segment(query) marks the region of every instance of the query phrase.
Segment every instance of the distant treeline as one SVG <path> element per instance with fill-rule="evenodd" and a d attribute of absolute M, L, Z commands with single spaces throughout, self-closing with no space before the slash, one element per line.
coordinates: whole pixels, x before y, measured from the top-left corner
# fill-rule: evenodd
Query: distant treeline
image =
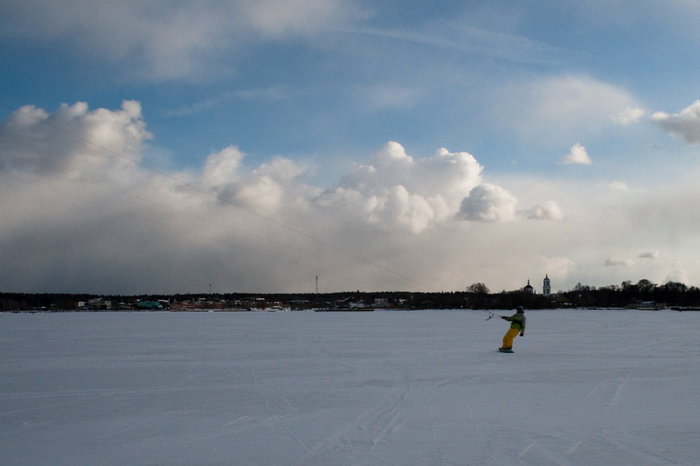
<path fill-rule="evenodd" d="M 357 306 L 415 309 L 512 309 L 520 305 L 528 309 L 540 309 L 570 307 L 591 307 L 610 308 L 633 307 L 661 307 L 700 308 L 700 289 L 676 282 L 669 282 L 659 286 L 645 279 L 635 283 L 627 281 L 619 285 L 595 287 L 578 284 L 571 291 L 561 291 L 548 296 L 518 290 L 493 293 L 481 282 L 468 286 L 465 291 L 447 292 L 343 292 L 316 294 L 312 293 L 238 293 L 151 295 L 126 296 L 120 295 L 0 293 L 0 311 L 33 310 L 61 311 L 77 309 L 80 304 L 84 309 L 91 309 L 86 303 L 105 301 L 111 303 L 110 309 L 139 309 L 138 301 L 160 301 L 174 307 L 181 303 L 207 305 L 227 308 L 278 305 L 288 306 L 293 309 L 322 308 L 330 309 Z"/>

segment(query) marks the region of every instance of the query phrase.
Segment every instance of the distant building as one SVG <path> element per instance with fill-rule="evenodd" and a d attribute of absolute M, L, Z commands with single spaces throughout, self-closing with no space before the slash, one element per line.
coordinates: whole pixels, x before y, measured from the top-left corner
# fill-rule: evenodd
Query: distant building
<path fill-rule="evenodd" d="M 543 295 L 546 296 L 550 296 L 551 294 L 551 287 L 550 280 L 547 275 L 546 275 L 543 281 Z"/>
<path fill-rule="evenodd" d="M 530 284 L 530 283 L 529 279 L 527 284 L 523 289 L 523 291 L 527 294 L 533 294 L 534 292 L 533 288 Z"/>

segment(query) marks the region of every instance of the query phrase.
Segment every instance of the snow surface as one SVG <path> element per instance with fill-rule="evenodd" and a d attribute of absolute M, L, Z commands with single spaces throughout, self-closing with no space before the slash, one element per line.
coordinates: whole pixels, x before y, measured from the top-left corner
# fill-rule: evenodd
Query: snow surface
<path fill-rule="evenodd" d="M 576 310 L 528 311 L 526 336 L 515 338 L 515 355 L 496 352 L 508 325 L 500 319 L 487 320 L 485 311 L 442 311 L 350 313 L 122 313 L 0 314 L 0 463 L 4 465 L 149 464 L 180 465 L 230 464 L 253 465 L 417 465 L 440 464 L 479 465 L 700 465 L 700 346 L 700 313 L 668 311 Z"/>

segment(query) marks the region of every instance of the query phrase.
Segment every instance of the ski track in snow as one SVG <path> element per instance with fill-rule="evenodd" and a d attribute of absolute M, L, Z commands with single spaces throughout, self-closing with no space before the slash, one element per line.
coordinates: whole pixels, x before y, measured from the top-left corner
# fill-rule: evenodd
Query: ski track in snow
<path fill-rule="evenodd" d="M 393 432 L 400 427 L 406 416 L 406 411 L 404 404 L 410 390 L 410 382 L 407 370 L 391 367 L 395 374 L 398 386 L 392 389 L 375 405 L 369 408 L 313 447 L 302 459 L 300 463 L 304 464 L 310 461 L 316 463 L 326 462 L 333 463 L 334 459 L 344 450 L 361 448 L 368 449 L 370 453 Z M 391 461 L 387 460 L 387 464 L 391 464 Z M 374 456 L 377 460 L 381 458 Z"/>
<path fill-rule="evenodd" d="M 614 408 L 622 397 L 625 385 L 629 382 L 630 376 L 628 373 L 624 378 L 618 381 L 610 380 L 606 380 L 599 383 L 594 387 L 576 407 L 574 411 L 580 412 L 583 408 L 588 410 L 603 407 L 608 410 Z"/>

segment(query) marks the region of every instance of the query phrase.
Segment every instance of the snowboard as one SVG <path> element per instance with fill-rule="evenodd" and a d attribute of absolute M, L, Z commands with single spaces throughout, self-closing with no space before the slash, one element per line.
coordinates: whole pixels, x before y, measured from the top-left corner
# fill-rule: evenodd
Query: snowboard
<path fill-rule="evenodd" d="M 499 348 L 498 351 L 504 353 L 513 353 L 515 352 L 511 349 L 505 349 Z"/>

